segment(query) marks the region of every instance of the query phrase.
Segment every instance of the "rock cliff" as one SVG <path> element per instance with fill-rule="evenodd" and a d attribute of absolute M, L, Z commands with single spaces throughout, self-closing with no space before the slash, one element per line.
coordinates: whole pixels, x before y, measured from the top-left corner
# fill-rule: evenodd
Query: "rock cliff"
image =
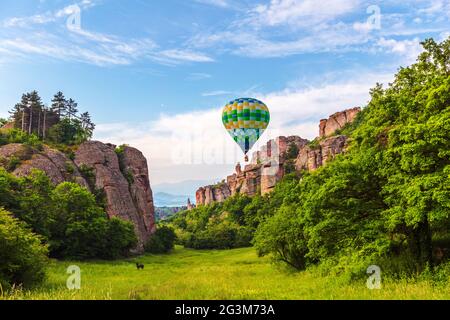
<path fill-rule="evenodd" d="M 336 130 L 343 128 L 347 123 L 353 122 L 357 115 L 362 109 L 358 107 L 353 108 L 338 112 L 332 115 L 327 119 L 321 119 L 319 127 L 319 137 L 326 137 L 334 134 Z"/>
<path fill-rule="evenodd" d="M 107 214 L 111 217 L 116 216 L 133 223 L 138 239 L 138 246 L 135 252 L 142 252 L 145 243 L 155 230 L 153 198 L 149 180 L 147 161 L 140 151 L 131 147 L 124 147 L 121 153 L 117 154 L 113 145 L 95 141 L 89 141 L 80 145 L 75 152 L 74 156 L 69 158 L 66 154 L 46 146 L 40 151 L 21 144 L 10 144 L 0 147 L 0 164 L 6 167 L 14 161 L 15 165 L 7 168 L 18 176 L 28 175 L 32 169 L 38 169 L 44 171 L 55 185 L 65 181 L 75 182 L 93 191 L 98 190 L 103 191 L 105 197 Z M 88 177 L 86 172 L 90 172 Z"/>
<path fill-rule="evenodd" d="M 295 170 L 300 171 L 305 170 L 312 171 L 327 163 L 337 155 L 344 152 L 347 145 L 347 137 L 343 135 L 337 135 L 333 136 L 337 130 L 343 128 L 347 123 L 351 123 L 360 111 L 360 108 L 353 108 L 331 115 L 328 119 L 320 120 L 319 131 L 319 138 L 313 143 L 297 136 L 279 137 L 270 141 L 258 151 L 254 152 L 251 163 L 242 169 L 239 163 L 236 167 L 236 172 L 220 183 L 199 188 L 196 193 L 196 201 L 197 205 L 206 205 L 215 202 L 222 202 L 227 198 L 237 193 L 253 196 L 259 192 L 263 194 L 270 192 L 286 173 L 287 169 L 287 163 L 293 162 Z M 299 151 L 296 159 L 288 159 L 288 147 L 293 144 L 296 145 Z"/>

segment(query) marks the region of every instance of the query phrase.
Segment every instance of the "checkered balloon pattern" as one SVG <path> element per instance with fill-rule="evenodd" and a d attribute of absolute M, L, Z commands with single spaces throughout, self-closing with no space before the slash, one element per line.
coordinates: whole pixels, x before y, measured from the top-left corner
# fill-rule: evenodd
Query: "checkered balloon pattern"
<path fill-rule="evenodd" d="M 229 102 L 224 108 L 222 118 L 224 126 L 233 139 L 241 148 L 246 155 L 264 132 L 268 126 L 270 121 L 270 114 L 266 105 L 262 102 L 258 100 L 250 98 L 241 98 Z"/>

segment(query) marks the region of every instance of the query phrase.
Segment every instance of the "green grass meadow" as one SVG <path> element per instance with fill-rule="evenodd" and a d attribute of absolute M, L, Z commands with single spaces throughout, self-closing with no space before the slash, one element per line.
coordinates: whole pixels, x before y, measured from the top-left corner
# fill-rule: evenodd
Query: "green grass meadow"
<path fill-rule="evenodd" d="M 383 280 L 381 290 L 368 290 L 364 281 L 349 283 L 330 276 L 321 276 L 312 271 L 292 272 L 275 265 L 267 258 L 258 258 L 253 248 L 229 250 L 209 250 L 205 251 L 193 250 L 177 247 L 172 253 L 165 255 L 147 255 L 133 259 L 110 262 L 86 262 L 52 261 L 48 271 L 48 278 L 45 284 L 39 288 L 29 291 L 17 290 L 9 294 L 3 293 L 0 299 L 88 299 L 154 299 L 158 300 L 173 299 L 177 300 L 186 299 L 355 299 L 450 299 L 450 289 L 445 286 L 437 286 L 425 281 L 412 281 L 404 280 L 396 282 Z M 81 289 L 71 291 L 66 288 L 67 277 L 66 270 L 69 265 L 79 265 L 82 274 Z M 135 264 L 136 260 L 145 264 L 145 270 L 137 270 Z"/>

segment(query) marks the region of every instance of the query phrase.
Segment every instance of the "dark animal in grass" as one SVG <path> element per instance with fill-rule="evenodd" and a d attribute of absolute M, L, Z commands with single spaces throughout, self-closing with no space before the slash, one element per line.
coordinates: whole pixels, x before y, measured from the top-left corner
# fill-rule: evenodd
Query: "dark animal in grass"
<path fill-rule="evenodd" d="M 144 268 L 144 264 L 136 262 L 138 263 L 136 263 L 136 267 L 139 271 L 139 269 L 143 270 Z"/>

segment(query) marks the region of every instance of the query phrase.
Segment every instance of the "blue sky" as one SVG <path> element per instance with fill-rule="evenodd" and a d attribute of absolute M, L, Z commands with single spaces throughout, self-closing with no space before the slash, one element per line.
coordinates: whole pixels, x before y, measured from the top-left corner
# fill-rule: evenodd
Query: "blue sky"
<path fill-rule="evenodd" d="M 399 66 L 412 63 L 420 50 L 419 42 L 429 36 L 441 40 L 449 36 L 450 0 L 382 1 L 344 0 L 319 1 L 307 0 L 238 1 L 232 0 L 82 0 L 76 1 L 54 0 L 2 0 L 0 4 L 0 116 L 4 116 L 25 91 L 36 89 L 47 103 L 54 93 L 61 90 L 78 101 L 81 109 L 89 110 L 98 126 L 95 138 L 116 143 L 128 143 L 141 149 L 148 158 L 153 183 L 225 177 L 241 156 L 222 128 L 220 121 L 220 108 L 231 99 L 243 96 L 258 97 L 267 103 L 272 113 L 272 124 L 264 140 L 279 134 L 296 134 L 309 138 L 316 137 L 318 120 L 336 111 L 367 103 L 369 89 L 377 82 L 389 82 Z"/>

